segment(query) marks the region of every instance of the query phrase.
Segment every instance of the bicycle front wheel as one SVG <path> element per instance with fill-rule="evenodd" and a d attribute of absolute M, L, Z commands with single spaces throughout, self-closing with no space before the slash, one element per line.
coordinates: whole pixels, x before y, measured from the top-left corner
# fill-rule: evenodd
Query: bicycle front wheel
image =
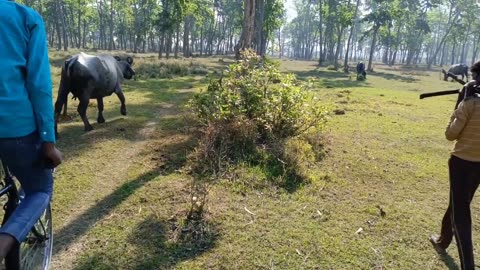
<path fill-rule="evenodd" d="M 20 245 L 19 252 L 19 260 L 21 268 L 26 270 L 37 269 L 45 270 L 49 269 L 52 255 L 53 245 L 52 216 L 50 203 L 45 211 L 36 223 L 25 239 Z"/>

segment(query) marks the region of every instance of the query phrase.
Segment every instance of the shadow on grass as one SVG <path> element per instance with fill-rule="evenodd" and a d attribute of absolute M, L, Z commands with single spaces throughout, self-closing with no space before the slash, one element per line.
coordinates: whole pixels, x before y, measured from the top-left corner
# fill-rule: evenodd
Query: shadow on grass
<path fill-rule="evenodd" d="M 388 67 L 390 66 L 386 66 L 376 70 L 393 72 L 402 74 L 403 75 L 425 76 L 430 76 L 431 71 L 432 72 L 438 72 L 440 78 L 441 75 L 443 79 L 443 76 L 439 70 L 431 70 L 419 68 L 411 68 L 403 66 L 396 66 Z"/>
<path fill-rule="evenodd" d="M 185 166 L 187 159 L 187 152 L 192 146 L 192 139 L 188 140 L 162 145 L 162 150 L 165 154 L 160 156 L 162 162 L 159 162 L 157 168 L 125 183 L 85 212 L 72 221 L 55 234 L 54 254 L 66 249 L 79 238 L 83 236 L 98 221 L 109 215 L 113 209 L 114 209 L 140 188 L 160 175 L 168 175 Z M 170 153 L 178 153 L 177 155 L 169 154 Z"/>
<path fill-rule="evenodd" d="M 215 224 L 202 220 L 189 222 L 185 225 L 178 226 L 174 220 L 166 220 L 160 219 L 152 215 L 148 217 L 135 228 L 133 232 L 129 235 L 128 244 L 132 246 L 135 251 L 126 255 L 128 259 L 127 265 L 121 265 L 122 269 L 142 270 L 155 269 L 168 269 L 183 261 L 192 259 L 213 248 L 218 237 L 217 227 Z M 92 256 L 84 257 L 77 265 L 76 269 L 119 269 L 118 258 L 113 255 L 108 255 L 104 253 L 97 253 Z"/>
<path fill-rule="evenodd" d="M 374 71 L 375 72 L 370 72 L 368 75 L 372 76 L 381 77 L 388 80 L 395 80 L 403 82 L 407 82 L 410 83 L 419 81 L 420 80 L 411 76 L 405 76 L 389 73 Z"/>
<path fill-rule="evenodd" d="M 442 67 L 438 66 L 433 66 L 429 69 L 426 65 L 413 65 L 397 64 L 392 66 L 383 64 L 375 64 L 375 69 L 389 70 L 394 71 L 420 71 L 424 72 L 429 71 L 436 71 L 440 72 Z"/>
<path fill-rule="evenodd" d="M 115 138 L 120 138 L 132 141 L 137 141 L 147 139 L 140 136 L 148 121 L 157 121 L 157 127 L 161 130 L 163 141 L 158 150 L 154 149 L 152 158 L 156 163 L 156 169 L 153 170 L 125 183 L 85 212 L 77 217 L 55 234 L 56 240 L 54 254 L 66 249 L 78 239 L 88 232 L 95 223 L 111 213 L 115 208 L 144 185 L 160 175 L 168 175 L 185 166 L 188 154 L 193 148 L 196 143 L 196 138 L 187 129 L 193 125 L 179 114 L 176 108 L 191 96 L 194 92 L 178 92 L 176 88 L 178 83 L 158 93 L 151 91 L 144 91 L 151 99 L 146 103 L 126 106 L 131 113 L 130 117 L 109 121 L 109 115 L 113 112 L 106 112 L 107 123 L 99 125 L 94 125 L 95 131 L 84 135 L 82 121 L 77 125 L 66 126 L 60 132 L 63 138 L 58 141 L 65 156 L 76 156 L 102 140 L 111 140 Z M 172 108 L 168 109 L 159 107 L 162 102 L 170 104 Z M 145 89 L 151 89 L 146 82 Z M 143 91 L 136 87 L 134 91 Z"/>
<path fill-rule="evenodd" d="M 154 171 L 143 174 L 135 179 L 125 183 L 112 193 L 99 202 L 93 207 L 89 209 L 84 213 L 73 220 L 54 235 L 56 239 L 54 244 L 53 254 L 56 254 L 61 251 L 67 250 L 69 246 L 86 233 L 98 221 L 110 213 L 113 209 L 124 201 L 138 189 L 159 175 L 161 173 Z"/>
<path fill-rule="evenodd" d="M 160 173 L 155 171 L 151 171 L 142 175 L 135 179 L 125 183 L 112 193 L 99 202 L 94 206 L 73 220 L 54 235 L 55 242 L 53 254 L 56 254 L 63 250 L 67 250 L 69 246 L 82 236 L 98 221 L 110 213 L 113 209 L 124 201 L 138 189 L 150 181 L 157 177 Z"/>
<path fill-rule="evenodd" d="M 346 74 L 340 71 L 332 71 L 323 69 L 315 68 L 314 70 L 308 71 L 302 71 L 294 72 L 300 80 L 314 79 L 319 80 L 319 86 L 325 88 L 346 88 L 365 87 L 371 85 L 368 80 L 369 77 L 380 77 L 389 80 L 395 80 L 397 81 L 411 83 L 421 80 L 411 75 L 417 75 L 419 74 L 412 72 L 416 69 L 407 68 L 403 68 L 394 71 L 403 71 L 403 75 L 400 75 L 381 71 L 367 72 L 367 80 L 363 81 L 357 81 L 355 72 L 353 72 Z M 422 73 L 421 76 L 427 76 Z M 391 71 L 395 69 L 390 68 Z M 389 70 L 387 66 L 386 70 Z"/>
<path fill-rule="evenodd" d="M 314 155 L 314 163 L 321 163 L 326 154 L 325 152 L 324 145 L 317 134 L 305 137 L 302 146 L 306 145 L 307 142 L 311 147 L 311 152 L 307 152 L 297 151 L 299 146 L 291 148 L 283 143 L 280 143 L 270 148 L 275 149 L 271 152 L 258 153 L 259 156 L 263 156 L 263 160 L 257 165 L 261 165 L 265 174 L 267 180 L 274 185 L 284 190 L 289 193 L 293 193 L 302 187 L 311 183 L 310 180 L 311 174 L 315 172 L 311 169 L 313 164 L 309 161 L 304 161 L 308 159 L 307 155 L 312 154 Z"/>
<path fill-rule="evenodd" d="M 125 89 L 127 116 L 122 116 L 119 111 L 120 105 L 116 96 L 111 96 L 104 99 L 105 105 L 112 101 L 117 103 L 104 111 L 106 123 L 100 124 L 96 123 L 97 113 L 97 108 L 94 102 L 89 107 L 87 111 L 87 116 L 94 129 L 92 132 L 85 132 L 83 123 L 76 110 L 78 103 L 69 101 L 68 114 L 71 119 L 68 125 L 63 122 L 59 122 L 59 135 L 58 144 L 66 156 L 76 156 L 91 148 L 94 144 L 102 140 L 121 139 L 132 141 L 137 141 L 141 139 L 138 135 L 149 121 L 156 121 L 159 129 L 163 131 L 169 131 L 176 132 L 183 127 L 192 124 L 184 119 L 181 106 L 187 102 L 195 93 L 193 88 L 200 85 L 203 81 L 193 78 L 186 78 L 171 81 L 167 80 L 142 81 L 130 82 Z M 129 93 L 134 93 L 145 97 L 146 101 L 138 104 L 129 104 Z"/>
<path fill-rule="evenodd" d="M 295 75 L 301 80 L 306 80 L 309 78 L 319 79 L 319 86 L 325 88 L 342 88 L 365 87 L 370 85 L 368 79 L 363 81 L 356 81 L 356 74 L 352 73 L 346 74 L 342 72 L 338 71 L 331 71 L 315 69 L 311 71 L 305 71 L 295 72 Z"/>
<path fill-rule="evenodd" d="M 275 185 L 283 189 L 289 193 L 294 193 L 300 188 L 308 183 L 306 179 L 294 171 L 289 170 L 285 171 L 283 167 L 281 162 L 274 160 L 270 160 L 267 164 L 264 169 L 268 180 Z"/>
<path fill-rule="evenodd" d="M 448 267 L 449 270 L 458 270 L 460 269 L 452 257 L 447 253 L 447 254 L 443 255 L 442 254 L 440 258 L 444 263 L 447 268 Z"/>
<path fill-rule="evenodd" d="M 198 256 L 214 247 L 219 234 L 216 225 L 206 220 L 188 220 L 183 224 L 179 224 L 174 220 L 164 221 L 160 221 L 153 217 L 150 217 L 140 224 L 134 232 L 130 236 L 130 242 L 142 250 L 144 255 L 148 255 L 146 259 L 137 261 L 135 266 L 131 269 L 162 269 L 171 267 L 178 263 Z M 164 230 L 157 230 L 153 228 L 161 229 L 165 225 L 169 226 Z M 172 237 L 168 241 L 165 237 L 166 233 Z M 159 241 L 163 237 L 164 241 Z M 160 254 L 164 256 L 157 256 Z"/>

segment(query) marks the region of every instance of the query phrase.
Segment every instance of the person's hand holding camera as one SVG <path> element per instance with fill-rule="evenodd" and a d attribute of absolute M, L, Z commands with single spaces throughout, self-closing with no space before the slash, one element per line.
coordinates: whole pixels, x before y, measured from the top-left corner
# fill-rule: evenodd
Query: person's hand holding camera
<path fill-rule="evenodd" d="M 466 83 L 462 89 L 459 93 L 457 100 L 457 102 L 455 108 L 455 110 L 458 106 L 465 98 L 474 96 L 477 90 L 477 87 L 480 87 L 480 85 L 476 80 L 472 80 L 467 83 Z"/>

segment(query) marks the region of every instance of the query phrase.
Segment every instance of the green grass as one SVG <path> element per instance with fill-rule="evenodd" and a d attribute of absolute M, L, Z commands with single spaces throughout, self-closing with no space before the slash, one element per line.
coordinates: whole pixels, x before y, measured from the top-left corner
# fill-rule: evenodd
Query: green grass
<path fill-rule="evenodd" d="M 321 137 L 324 153 L 318 169 L 318 181 L 289 190 L 270 183 L 262 168 L 238 168 L 238 181 L 224 180 L 213 187 L 208 198 L 206 219 L 196 224 L 181 224 L 188 205 L 188 186 L 191 179 L 185 162 L 198 140 L 195 123 L 182 107 L 193 94 L 205 88 L 209 80 L 204 76 L 128 81 L 124 87 L 129 116 L 120 116 L 118 100 L 114 95 L 105 99 L 105 124 L 96 124 L 96 107 L 89 106 L 88 115 L 95 131 L 83 133 L 83 125 L 76 113 L 76 101 L 69 102 L 69 113 L 74 119 L 59 124 L 61 139 L 58 143 L 66 158 L 55 176 L 55 193 L 53 202 L 55 239 L 54 262 L 55 269 L 446 269 L 454 269 L 459 260 L 454 243 L 448 250 L 451 257 L 439 258 L 427 240 L 430 233 L 439 233 L 440 222 L 447 205 L 448 191 L 447 159 L 453 144 L 445 140 L 443 133 L 454 104 L 455 96 L 436 97 L 423 100 L 418 99 L 419 93 L 459 88 L 459 84 L 439 81 L 439 70 L 431 72 L 418 69 L 394 68 L 377 65 L 375 73 L 369 74 L 366 81 L 357 82 L 354 76 L 315 67 L 315 62 L 281 60 L 282 70 L 296 73 L 302 79 L 312 79 L 319 98 L 334 109 L 345 110 L 344 116 L 332 114 Z M 232 59 L 226 58 L 221 63 L 215 56 L 191 60 L 216 71 Z M 473 201 L 474 248 L 480 251 L 480 239 L 478 219 L 479 209 Z M 61 63 L 64 54 L 52 53 L 52 61 L 55 89 L 58 85 L 59 70 L 54 63 Z M 379 208 L 387 214 L 382 218 Z"/>

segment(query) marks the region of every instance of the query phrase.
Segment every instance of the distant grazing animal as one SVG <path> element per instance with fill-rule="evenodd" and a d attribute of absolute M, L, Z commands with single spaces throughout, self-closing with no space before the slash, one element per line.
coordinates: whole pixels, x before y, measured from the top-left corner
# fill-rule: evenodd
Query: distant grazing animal
<path fill-rule="evenodd" d="M 367 76 L 365 69 L 365 64 L 363 62 L 359 62 L 356 67 L 357 75 L 357 80 L 362 80 L 366 79 L 366 74 Z"/>
<path fill-rule="evenodd" d="M 464 64 L 453 64 L 455 65 L 451 65 L 447 72 L 443 69 L 442 68 L 442 72 L 444 75 L 443 81 L 447 81 L 448 77 L 448 74 L 452 74 L 456 76 L 460 75 L 462 76 L 462 80 L 464 80 L 464 76 L 465 76 L 467 81 L 468 81 L 468 66 Z"/>
<path fill-rule="evenodd" d="M 127 114 L 125 103 L 125 98 L 120 86 L 124 79 L 130 80 L 136 73 L 131 66 L 133 60 L 130 56 L 123 60 L 119 57 L 103 54 L 95 56 L 82 53 L 73 56 L 66 60 L 62 68 L 61 79 L 57 99 L 55 103 L 55 132 L 58 137 L 57 126 L 58 120 L 62 107 L 67 105 L 68 94 L 71 92 L 74 98 L 79 98 L 79 103 L 77 110 L 84 123 L 84 130 L 89 131 L 93 130 L 86 116 L 86 112 L 90 99 L 97 99 L 98 113 L 97 123 L 104 123 L 105 121 L 102 113 L 104 108 L 103 97 L 109 96 L 115 92 L 121 101 L 121 107 L 120 111 L 123 116 Z"/>

